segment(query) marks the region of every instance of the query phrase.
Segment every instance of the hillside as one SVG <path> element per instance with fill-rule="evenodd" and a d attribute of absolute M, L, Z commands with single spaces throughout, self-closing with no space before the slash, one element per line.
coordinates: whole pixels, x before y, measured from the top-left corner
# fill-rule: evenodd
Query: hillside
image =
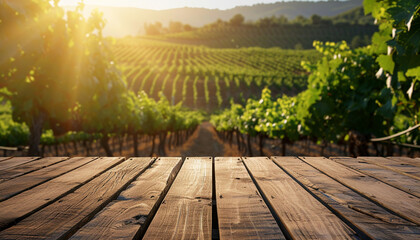
<path fill-rule="evenodd" d="M 305 2 L 300 1 L 290 2 L 278 2 L 270 4 L 260 4 L 249 6 L 236 7 L 231 9 L 225 10 L 197 8 L 182 8 L 156 11 L 158 10 L 153 10 L 133 8 L 126 8 L 95 6 L 86 6 L 86 15 L 96 8 L 104 13 L 107 23 L 104 33 L 108 36 L 121 37 L 128 35 L 144 34 L 144 24 L 158 21 L 166 25 L 171 21 L 177 21 L 197 27 L 216 21 L 217 19 L 226 20 L 230 19 L 234 15 L 240 13 L 248 20 L 254 21 L 264 17 L 283 15 L 290 19 L 294 19 L 297 16 L 301 15 L 305 17 L 309 17 L 315 14 L 322 16 L 334 16 L 358 7 L 362 6 L 362 0 L 350 0 L 348 1 L 337 1 Z M 75 7 L 65 7 L 72 10 Z"/>
<path fill-rule="evenodd" d="M 377 31 L 377 26 L 373 25 L 347 24 L 307 25 L 286 24 L 288 25 L 267 27 L 249 26 L 226 26 L 211 28 L 200 28 L 193 31 L 154 36 L 146 36 L 143 38 L 159 40 L 181 44 L 202 45 L 214 48 L 237 48 L 258 46 L 266 48 L 275 47 L 279 47 L 285 49 L 312 49 L 313 40 L 337 42 L 345 40 L 353 47 L 363 46 L 368 44 L 373 33 Z"/>
<path fill-rule="evenodd" d="M 115 59 L 123 68 L 123 72 L 126 77 L 128 88 L 136 92 L 143 90 L 149 95 L 158 100 L 160 91 L 175 104 L 182 101 L 184 106 L 212 111 L 230 105 L 231 99 L 237 102 L 243 102 L 250 97 L 258 97 L 262 89 L 266 86 L 270 87 L 275 95 L 287 94 L 294 95 L 306 87 L 307 81 L 307 73 L 300 65 L 302 60 L 314 62 L 321 56 L 313 50 L 284 50 L 276 48 L 266 49 L 261 48 L 227 49 L 216 49 L 186 45 L 164 43 L 157 41 L 150 41 L 136 38 L 119 39 L 114 47 Z"/>

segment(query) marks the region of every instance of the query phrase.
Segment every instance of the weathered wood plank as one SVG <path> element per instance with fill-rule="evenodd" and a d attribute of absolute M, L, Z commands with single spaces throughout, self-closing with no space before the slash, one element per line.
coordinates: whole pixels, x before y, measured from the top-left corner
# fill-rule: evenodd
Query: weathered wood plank
<path fill-rule="evenodd" d="M 13 157 L 0 157 L 0 162 L 4 161 L 5 160 L 11 159 Z"/>
<path fill-rule="evenodd" d="M 3 170 L 0 171 L 0 183 L 14 178 L 37 170 L 48 166 L 53 165 L 66 160 L 70 158 L 66 157 L 48 157 L 46 158 L 45 158 L 34 161 L 29 162 L 9 169 Z"/>
<path fill-rule="evenodd" d="M 357 239 L 356 233 L 313 196 L 303 188 L 293 179 L 282 170 L 273 162 L 267 158 L 261 157 L 243 158 L 245 164 L 257 185 L 261 190 L 263 195 L 271 206 L 277 216 L 281 221 L 289 236 L 294 239 Z"/>
<path fill-rule="evenodd" d="M 420 203 L 419 198 L 409 194 L 369 176 L 359 172 L 328 159 L 320 157 L 301 157 L 301 159 L 322 172 L 338 181 L 344 185 L 363 195 L 371 200 L 392 211 L 401 217 L 414 223 L 420 224 Z"/>
<path fill-rule="evenodd" d="M 4 170 L 7 169 L 27 163 L 38 159 L 38 157 L 14 157 L 0 162 L 0 170 Z"/>
<path fill-rule="evenodd" d="M 118 165 L 113 168 L 108 170 L 78 189 L 25 219 L 16 225 L 1 232 L 0 233 L 0 239 L 54 239 L 67 238 L 98 212 L 113 199 L 115 199 L 122 190 L 126 187 L 153 162 L 153 158 L 131 158 Z"/>
<path fill-rule="evenodd" d="M 192 158 L 187 158 L 184 163 L 174 182 L 147 230 L 143 239 L 211 239 L 212 223 L 212 159 L 208 157 L 196 157 Z"/>
<path fill-rule="evenodd" d="M 420 180 L 420 171 L 419 167 L 414 166 L 407 163 L 399 163 L 395 161 L 386 158 L 380 157 L 358 157 L 358 159 L 362 159 L 370 163 L 389 169 L 401 174 Z"/>
<path fill-rule="evenodd" d="M 137 235 L 142 235 L 147 225 L 151 220 L 158 208 L 176 176 L 182 164 L 182 158 L 171 157 L 157 159 L 155 163 L 134 181 L 126 190 L 122 192 L 118 198 L 110 203 L 89 222 L 84 226 L 75 234 L 70 239 L 132 239 Z"/>
<path fill-rule="evenodd" d="M 0 213 L 7 213 L 0 215 L 0 230 L 1 230 L 17 222 L 51 203 L 57 199 L 65 195 L 81 186 L 103 172 L 124 161 L 124 158 L 116 158 L 100 158 L 81 167 L 75 170 L 53 179 L 45 183 L 30 189 L 19 194 L 0 203 Z"/>
<path fill-rule="evenodd" d="M 420 159 L 418 158 L 402 157 L 386 157 L 389 159 L 396 161 L 400 163 L 414 165 L 412 166 L 420 167 Z"/>
<path fill-rule="evenodd" d="M 346 157 L 334 157 L 329 159 L 331 159 L 341 164 L 363 173 L 369 176 L 373 177 L 390 185 L 415 196 L 420 197 L 420 181 L 398 173 L 389 169 L 378 166 L 374 164 L 371 164 L 361 159 L 358 159 Z"/>
<path fill-rule="evenodd" d="M 343 218 L 360 230 L 362 238 L 383 239 L 418 239 L 420 232 L 420 227 L 397 216 L 392 214 L 386 210 L 331 178 L 299 159 L 294 157 L 273 157 L 273 161 L 277 164 L 298 181 L 309 191 L 310 191 L 336 212 Z"/>
<path fill-rule="evenodd" d="M 64 161 L 60 162 L 54 165 L 23 175 L 12 180 L 7 181 L 0 183 L 0 202 L 5 200 L 18 194 L 26 190 L 41 184 L 48 181 L 53 178 L 57 177 L 75 169 L 96 159 L 91 157 L 87 158 L 77 157 Z"/>
<path fill-rule="evenodd" d="M 285 239 L 285 238 L 270 211 L 259 194 L 257 189 L 247 171 L 240 158 L 236 157 L 224 158 L 215 158 L 215 168 L 216 198 L 218 217 L 220 239 Z"/>

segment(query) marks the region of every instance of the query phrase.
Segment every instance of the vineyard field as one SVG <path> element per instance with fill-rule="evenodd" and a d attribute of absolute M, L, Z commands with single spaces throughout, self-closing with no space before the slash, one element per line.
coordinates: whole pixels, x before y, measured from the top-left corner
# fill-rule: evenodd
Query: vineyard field
<path fill-rule="evenodd" d="M 355 36 L 369 39 L 376 30 L 377 32 L 377 26 L 373 25 L 355 24 L 322 25 L 318 26 L 308 25 L 306 26 L 289 24 L 289 25 L 267 27 L 247 26 L 233 26 L 209 27 L 205 27 L 192 31 L 154 36 L 147 36 L 143 38 L 152 39 L 181 44 L 202 45 L 214 48 L 235 48 L 252 47 L 257 46 L 266 48 L 275 47 L 279 47 L 283 49 L 294 49 L 299 48 L 308 49 L 312 49 L 313 40 L 338 42 L 344 40 L 351 43 Z"/>
<path fill-rule="evenodd" d="M 151 97 L 158 99 L 161 91 L 174 105 L 182 101 L 184 106 L 211 111 L 223 107 L 229 106 L 231 99 L 237 102 L 242 102 L 249 97 L 258 97 L 262 89 L 267 86 L 271 89 L 274 95 L 288 94 L 293 95 L 303 90 L 306 86 L 308 73 L 301 67 L 301 61 L 316 61 L 321 55 L 313 50 L 284 50 L 277 48 L 264 49 L 260 48 L 225 49 L 216 49 L 200 46 L 174 44 L 135 38 L 119 39 L 114 46 L 115 61 L 121 66 L 126 79 L 128 88 L 136 92 L 143 90 Z"/>

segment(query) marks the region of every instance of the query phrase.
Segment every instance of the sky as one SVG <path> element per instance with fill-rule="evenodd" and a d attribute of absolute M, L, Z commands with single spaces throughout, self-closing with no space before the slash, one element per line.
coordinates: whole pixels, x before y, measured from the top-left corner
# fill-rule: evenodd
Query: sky
<path fill-rule="evenodd" d="M 276 2 L 281 0 L 236 0 L 232 1 L 222 0 L 180 0 L 182 1 L 174 0 L 158 0 L 160 1 L 152 0 L 84 0 L 85 4 L 90 5 L 113 6 L 130 7 L 134 7 L 146 9 L 153 9 L 158 10 L 175 8 L 190 7 L 198 7 L 214 9 L 216 8 L 221 9 L 229 9 L 238 6 L 251 5 L 259 3 L 271 3 Z M 81 0 L 61 0 L 60 2 L 62 6 L 72 5 L 76 5 Z M 308 1 L 318 1 L 316 0 L 305 0 Z"/>

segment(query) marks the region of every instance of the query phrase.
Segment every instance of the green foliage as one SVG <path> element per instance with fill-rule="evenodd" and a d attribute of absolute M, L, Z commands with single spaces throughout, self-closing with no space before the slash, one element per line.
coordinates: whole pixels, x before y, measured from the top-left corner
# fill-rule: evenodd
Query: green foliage
<path fill-rule="evenodd" d="M 244 16 L 240 14 L 237 14 L 233 16 L 229 21 L 230 25 L 235 26 L 239 26 L 243 24 L 245 20 Z"/>
<path fill-rule="evenodd" d="M 276 94 L 286 92 L 292 96 L 306 87 L 308 73 L 300 65 L 300 60 L 315 61 L 321 56 L 315 50 L 296 51 L 292 50 L 254 48 L 232 49 L 213 49 L 205 47 L 171 44 L 141 39 L 125 38 L 117 41 L 114 47 L 115 59 L 125 68 L 123 72 L 127 79 L 128 88 L 134 92 L 143 91 L 147 92 L 149 96 L 159 100 L 158 92 L 162 91 L 169 100 L 175 104 L 182 101 L 184 106 L 214 110 L 223 107 L 229 106 L 229 98 L 233 98 L 236 102 L 240 102 L 240 93 L 257 96 L 266 85 Z"/>
<path fill-rule="evenodd" d="M 335 142 L 342 138 L 350 131 L 356 131 L 367 136 L 371 135 L 382 136 L 387 134 L 395 112 L 392 106 L 392 96 L 389 91 L 384 91 L 385 83 L 375 77 L 377 66 L 376 57 L 370 47 L 351 50 L 345 42 L 337 43 L 328 43 L 314 42 L 315 48 L 325 56 L 315 65 L 303 63 L 306 69 L 311 72 L 308 82 L 308 89 L 298 96 L 298 116 L 302 121 L 304 133 L 312 137 Z"/>
<path fill-rule="evenodd" d="M 12 116 L 11 106 L 10 102 L 5 102 L 0 105 L 0 146 L 8 146 L 12 147 L 17 146 L 23 146 L 28 144 L 29 129 L 26 124 L 22 123 L 18 123 L 13 121 Z M 1 103 L 1 98 L 0 101 Z"/>
<path fill-rule="evenodd" d="M 239 131 L 242 133 L 252 136 L 262 135 L 272 138 L 278 138 L 292 140 L 297 140 L 299 136 L 298 128 L 299 123 L 296 117 L 296 98 L 284 96 L 274 101 L 272 99 L 270 90 L 266 88 L 261 92 L 261 98 L 258 100 L 249 99 L 244 107 L 238 104 L 231 103 L 231 107 L 218 114 L 212 115 L 211 118 L 211 123 L 215 126 L 217 131 Z"/>
<path fill-rule="evenodd" d="M 383 1 L 368 0 L 364 2 L 365 12 L 373 15 L 379 24 L 380 31 L 375 34 L 372 44 L 380 55 L 378 59 L 381 69 L 379 73 L 387 76 L 387 81 L 388 87 L 392 89 L 397 95 L 402 94 L 406 94 L 408 98 L 411 98 L 414 92 L 420 88 L 415 83 L 420 80 L 420 58 L 419 54 L 420 50 L 420 4 L 417 0 Z"/>
<path fill-rule="evenodd" d="M 391 128 L 391 132 L 397 132 L 419 123 L 420 111 L 419 112 L 420 92 L 420 44 L 420 3 L 416 0 L 383 1 L 371 0 L 366 0 L 364 3 L 365 13 L 371 13 L 379 25 L 379 32 L 375 33 L 372 39 L 372 47 L 378 55 L 377 61 L 379 64 L 377 78 L 386 78 L 387 91 L 392 92 L 393 96 L 392 102 L 389 104 L 396 108 L 395 125 Z M 419 141 L 411 139 L 412 144 Z"/>
<path fill-rule="evenodd" d="M 350 43 L 355 36 L 363 37 L 367 35 L 369 39 L 375 31 L 379 28 L 373 25 L 341 23 L 337 24 L 324 24 L 328 20 L 322 20 L 316 25 L 306 23 L 311 21 L 307 20 L 303 23 L 274 24 L 276 23 L 265 21 L 259 22 L 254 25 L 247 25 L 233 26 L 227 23 L 223 24 L 221 23 L 214 26 L 199 28 L 193 31 L 144 37 L 148 39 L 155 39 L 170 43 L 202 45 L 214 48 L 231 48 L 262 47 L 266 48 L 275 47 L 279 47 L 285 49 L 294 49 L 297 43 L 302 44 L 303 49 L 311 49 L 313 40 L 326 41 L 332 41 L 336 42 L 344 40 Z M 267 25 L 265 28 L 259 25 Z M 363 40 L 363 45 L 367 42 Z"/>
<path fill-rule="evenodd" d="M 74 11 L 65 12 L 58 5 L 58 1 L 8 1 L 0 1 L 0 50 L 1 56 L 0 75 L 2 79 L 0 94 L 10 100 L 5 104 L 2 97 L 0 107 L 7 109 L 0 113 L 0 145 L 13 146 L 29 144 L 35 148 L 33 154 L 39 154 L 38 143 L 46 145 L 107 137 L 114 134 L 136 133 L 153 135 L 163 132 L 184 130 L 196 127 L 204 118 L 199 112 L 185 110 L 179 105 L 172 107 L 164 97 L 157 102 L 143 93 L 135 94 L 127 90 L 125 79 L 116 65 L 110 48 L 111 42 L 103 37 L 102 32 L 105 22 L 101 13 L 94 11 L 87 20 L 82 14 L 83 4 L 79 5 Z"/>

